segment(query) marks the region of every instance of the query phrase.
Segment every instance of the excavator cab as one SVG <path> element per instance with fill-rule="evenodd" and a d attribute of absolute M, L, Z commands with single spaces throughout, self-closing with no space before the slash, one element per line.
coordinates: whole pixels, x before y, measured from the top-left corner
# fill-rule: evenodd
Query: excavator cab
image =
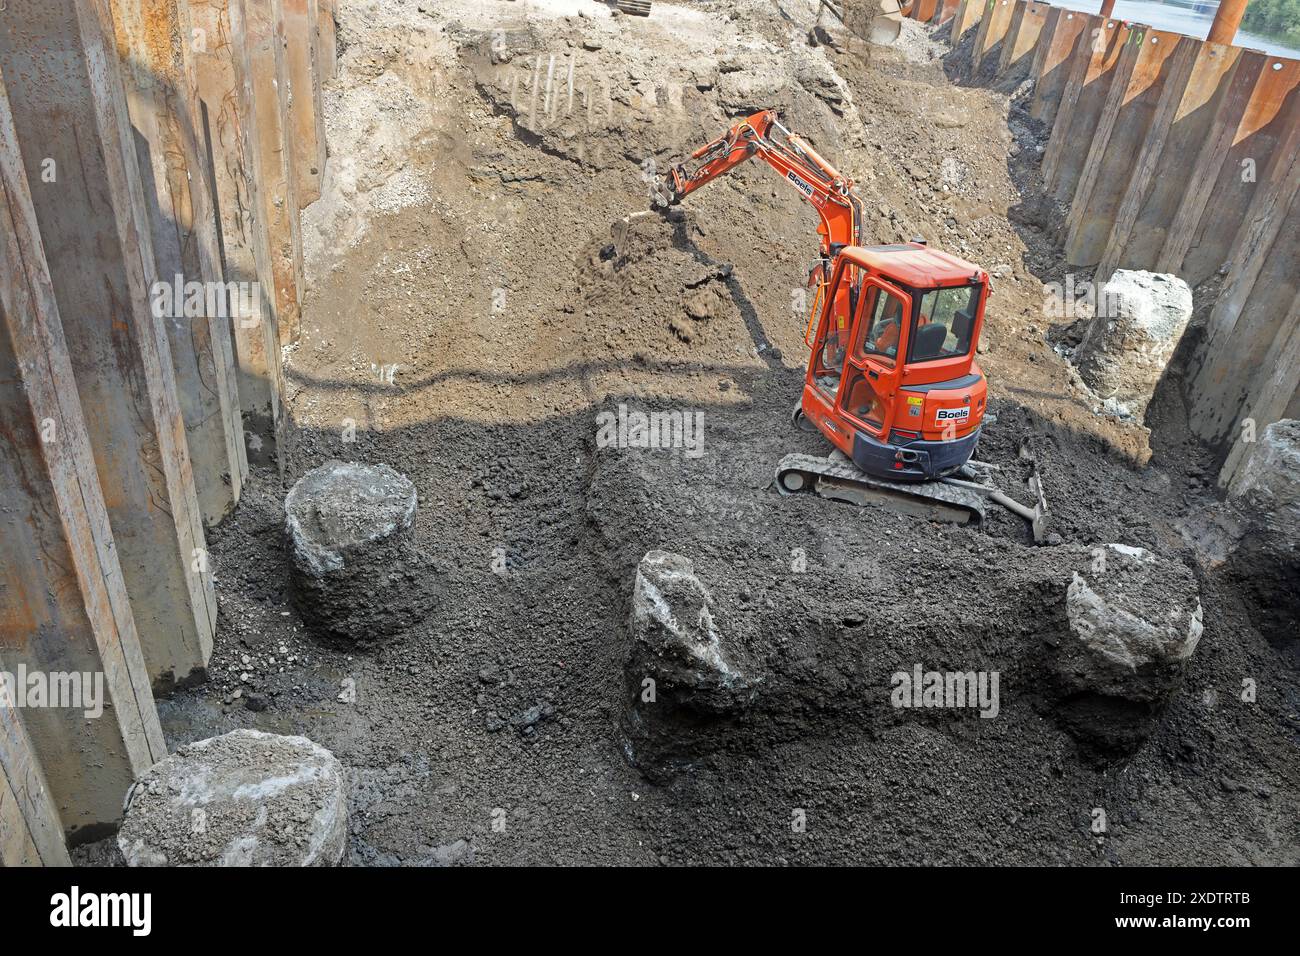
<path fill-rule="evenodd" d="M 830 279 L 820 291 L 810 320 L 811 354 L 801 401 L 801 413 L 862 471 L 876 477 L 898 481 L 935 480 L 963 467 L 975 451 L 987 400 L 987 383 L 974 357 L 988 291 L 988 276 L 979 268 L 956 257 L 914 242 L 894 245 L 866 247 L 849 246 L 838 251 Z"/>

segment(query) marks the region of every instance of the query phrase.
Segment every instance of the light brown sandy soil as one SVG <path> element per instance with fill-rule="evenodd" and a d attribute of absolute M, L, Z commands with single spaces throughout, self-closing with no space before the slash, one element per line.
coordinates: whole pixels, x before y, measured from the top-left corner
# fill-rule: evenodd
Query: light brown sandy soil
<path fill-rule="evenodd" d="M 651 19 L 616 17 L 596 0 L 342 0 L 340 76 L 326 89 L 330 158 L 323 197 L 304 214 L 309 286 L 301 339 L 286 352 L 294 426 L 288 481 L 329 457 L 384 461 L 411 477 L 421 494 L 416 533 L 438 563 L 435 615 L 374 651 L 349 654 L 309 636 L 289 608 L 280 480 L 259 472 L 234 517 L 213 536 L 223 620 L 211 683 L 163 706 L 171 743 L 245 726 L 305 734 L 334 750 L 354 774 L 352 862 L 459 863 L 843 862 L 1296 863 L 1297 701 L 1292 665 L 1253 630 L 1232 583 L 1189 548 L 1182 525 L 1213 507 L 1200 452 L 1182 436 L 1176 380 L 1156 404 L 1163 427 L 1146 468 L 1142 430 L 1104 418 L 1049 343 L 1042 279 L 1054 279 L 1053 208 L 1036 197 L 1036 149 L 1044 140 L 1000 93 L 954 87 L 925 28 L 910 22 L 899 48 L 849 52 L 806 45 L 814 4 L 798 0 L 655 3 Z M 835 702 L 854 675 L 823 673 L 810 683 L 804 713 L 774 738 L 726 747 L 671 784 L 654 787 L 625 762 L 618 731 L 632 568 L 646 549 L 661 546 L 691 556 L 728 620 L 762 643 L 809 630 L 863 645 L 865 673 L 885 661 L 922 659 L 1032 673 L 1014 654 L 1033 638 L 1033 621 L 980 603 L 1014 588 L 1030 542 L 1020 520 L 996 513 L 981 531 L 774 494 L 771 468 L 784 452 L 825 450 L 787 425 L 806 359 L 800 292 L 815 249 L 815 213 L 765 167 L 747 166 L 690 198 L 677 222 L 652 217 L 610 251 L 612 222 L 647 208 L 646 168 L 663 169 L 724 130 L 737 114 L 771 106 L 854 178 L 870 212 L 870 242 L 923 236 L 996 274 L 982 354 L 998 421 L 987 429 L 979 457 L 1004 465 L 1010 491 L 1023 495 L 1022 444 L 1039 456 L 1062 542 L 1140 544 L 1196 567 L 1207 627 L 1185 687 L 1142 752 L 1119 760 L 1089 755 L 1035 706 L 1033 686 L 1017 688 L 1001 720 L 870 721 Z M 596 413 L 619 404 L 706 413 L 705 455 L 611 453 L 595 449 Z M 1235 703 L 1243 675 L 1259 681 L 1258 705 Z M 791 833 L 793 807 L 813 808 L 809 832 Z M 807 553 L 815 574 L 790 576 L 793 549 Z M 1088 829 L 1099 804 L 1113 823 L 1102 840 Z"/>

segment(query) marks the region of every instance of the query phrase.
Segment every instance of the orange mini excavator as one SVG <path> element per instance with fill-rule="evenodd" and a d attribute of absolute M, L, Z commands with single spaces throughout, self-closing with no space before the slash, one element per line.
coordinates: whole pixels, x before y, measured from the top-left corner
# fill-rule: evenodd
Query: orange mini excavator
<path fill-rule="evenodd" d="M 1040 534 L 1044 509 L 1027 509 L 980 480 L 988 467 L 971 463 L 986 409 L 987 382 L 974 356 L 990 288 L 985 271 L 950 254 L 930 249 L 922 240 L 879 246 L 861 245 L 863 209 L 850 181 L 803 139 L 783 127 L 770 109 L 737 122 L 724 136 L 701 148 L 655 185 L 655 202 L 673 204 L 752 157 L 761 157 L 812 204 L 819 214 L 820 255 L 810 270 L 809 286 L 815 290 L 804 341 L 812 350 L 794 423 L 819 430 L 838 450 L 828 458 L 799 454 L 788 455 L 777 465 L 777 486 L 784 493 L 814 492 L 851 503 L 883 503 L 910 513 L 961 522 L 984 516 L 984 498 L 991 498 L 1031 520 Z"/>

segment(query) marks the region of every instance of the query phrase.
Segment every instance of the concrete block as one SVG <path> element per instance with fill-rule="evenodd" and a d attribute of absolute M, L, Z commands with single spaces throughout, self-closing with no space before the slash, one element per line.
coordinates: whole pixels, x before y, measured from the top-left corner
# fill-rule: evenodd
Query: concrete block
<path fill-rule="evenodd" d="M 207 292 L 224 284 L 206 149 L 197 138 L 195 84 L 180 6 L 165 0 L 111 0 L 116 41 L 149 219 L 155 262 L 152 302 L 166 326 L 198 498 L 205 524 L 212 527 L 234 509 L 247 469 L 230 331 L 229 299 L 224 293 L 212 296 L 219 309 L 207 309 Z"/>
<path fill-rule="evenodd" d="M 1194 286 L 1215 274 L 1231 257 L 1234 240 L 1256 191 L 1265 166 L 1280 148 L 1280 143 L 1295 115 L 1300 84 L 1300 61 L 1271 57 L 1247 49 L 1238 56 L 1229 90 L 1221 102 L 1210 131 L 1187 178 L 1184 200 L 1166 238 L 1156 268 L 1177 273 Z"/>
<path fill-rule="evenodd" d="M 319 41 L 319 0 L 284 0 L 285 31 L 287 40 L 286 63 L 291 93 L 289 137 L 294 146 L 300 208 L 308 205 L 320 197 L 326 158 L 326 144 L 320 86 L 320 72 L 316 63 L 321 53 Z"/>
<path fill-rule="evenodd" d="M 254 110 L 247 46 L 237 40 L 243 35 L 245 0 L 182 0 L 190 26 L 203 134 L 207 142 L 217 201 L 223 274 L 243 292 L 232 330 L 240 402 L 248 435 L 247 448 L 250 459 L 264 463 L 275 460 L 287 424 L 282 402 L 284 391 L 269 237 L 259 177 L 261 143 Z"/>
<path fill-rule="evenodd" d="M 1097 271 L 1096 281 L 1103 281 L 1117 268 L 1153 270 L 1188 190 L 1188 171 L 1202 145 L 1212 134 L 1219 105 L 1230 89 L 1235 64 L 1242 51 L 1236 47 L 1209 44 L 1183 37 L 1177 56 L 1191 56 L 1191 62 L 1175 64 L 1142 144 Z"/>
<path fill-rule="evenodd" d="M 1035 53 L 1031 73 L 1035 85 L 1030 107 L 1030 116 L 1048 124 L 1053 123 L 1070 74 L 1070 70 L 1078 41 L 1089 21 L 1089 16 L 1053 5 L 1049 10 Z"/>
<path fill-rule="evenodd" d="M 118 844 L 129 866 L 257 866 L 294 867 L 338 865 L 346 849 L 348 822 L 346 774 L 334 754 L 302 736 L 284 736 L 243 729 L 186 745 L 147 771 L 131 793 Z"/>
<path fill-rule="evenodd" d="M 0 666 L 16 674 L 20 668 L 46 678 L 74 674 L 83 687 L 97 688 L 104 711 L 92 720 L 93 702 L 83 697 L 84 707 L 19 707 L 32 750 L 41 766 L 64 833 L 93 839 L 117 824 L 123 797 L 133 778 L 166 753 L 131 608 L 75 380 L 3 76 L 0 76 L 0 432 L 6 436 L 0 460 L 0 581 Z M 20 791 L 32 813 L 40 813 L 37 783 L 7 707 L 0 706 L 9 789 Z M 8 29 L 3 25 L 0 65 L 9 65 Z M 47 838 L 31 833 L 32 843 L 43 849 Z"/>
<path fill-rule="evenodd" d="M 1141 423 L 1157 386 L 1182 337 L 1193 310 L 1192 291 L 1176 276 L 1137 271 L 1118 270 L 1102 289 L 1095 315 L 1073 357 L 1082 378 L 1107 405 Z"/>
<path fill-rule="evenodd" d="M 433 589 L 431 567 L 416 545 L 412 531 L 418 496 L 411 482 L 388 466 L 331 461 L 306 473 L 292 488 L 285 501 L 287 539 L 294 568 L 293 597 L 306 623 L 328 635 L 359 644 L 372 643 L 419 622 L 429 610 Z"/>
<path fill-rule="evenodd" d="M 19 150 L 44 248 L 82 409 L 135 624 L 150 677 L 160 687 L 202 675 L 210 655 L 216 619 L 215 598 L 165 325 L 150 308 L 150 287 L 155 268 L 150 227 L 113 43 L 112 22 L 105 0 L 48 0 L 40 4 L 11 8 L 0 20 L 0 67 L 8 92 Z"/>
<path fill-rule="evenodd" d="M 742 714 L 754 700 L 758 682 L 750 675 L 750 662 L 715 622 L 712 597 L 695 573 L 693 561 L 672 552 L 652 550 L 639 563 L 633 583 L 629 624 L 631 645 L 625 665 L 625 708 L 623 713 L 624 751 L 642 772 L 652 776 L 670 771 L 674 765 L 690 762 L 685 755 L 699 745 L 693 738 L 712 720 L 734 718 Z M 653 703 L 643 697 L 648 680 L 654 684 Z"/>
<path fill-rule="evenodd" d="M 1057 706 L 1057 717 L 1072 734 L 1088 744 L 1122 752 L 1134 749 L 1152 732 L 1156 716 L 1181 688 L 1185 672 L 1203 633 L 1203 612 L 1196 578 L 1186 566 L 1139 548 L 1109 543 L 1094 549 L 1085 564 L 1074 570 L 1066 594 L 1067 630 L 1049 651 L 1053 676 L 1065 694 Z"/>
<path fill-rule="evenodd" d="M 1167 87 L 1180 88 L 1187 82 L 1199 42 L 1176 34 L 1134 26 L 1131 30 L 1123 53 L 1115 69 L 1109 95 L 1090 140 L 1090 147 L 1082 168 L 1067 221 L 1066 262 L 1076 266 L 1094 266 L 1100 261 L 1134 170 L 1134 160 L 1143 150 L 1153 126 L 1166 126 L 1177 104 L 1177 97 L 1165 95 Z"/>
<path fill-rule="evenodd" d="M 1130 31 L 1128 24 L 1110 18 L 1090 17 L 1076 45 L 1068 79 L 1060 100 L 1051 135 L 1043 157 L 1042 171 L 1046 188 L 1057 200 L 1068 201 L 1073 197 L 1097 125 L 1109 97 L 1112 80 Z"/>

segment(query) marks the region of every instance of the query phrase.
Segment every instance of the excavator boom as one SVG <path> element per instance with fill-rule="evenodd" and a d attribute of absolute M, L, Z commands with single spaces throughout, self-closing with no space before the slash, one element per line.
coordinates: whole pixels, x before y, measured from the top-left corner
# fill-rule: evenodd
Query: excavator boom
<path fill-rule="evenodd" d="M 844 176 L 805 140 L 781 126 L 774 110 L 764 110 L 736 123 L 726 134 L 695 151 L 687 162 L 673 167 L 661 185 L 657 198 L 665 204 L 673 204 L 754 156 L 763 159 L 818 210 L 821 220 L 818 230 L 822 257 L 831 257 L 838 248 L 860 244 L 861 203 L 853 192 L 853 181 Z"/>

